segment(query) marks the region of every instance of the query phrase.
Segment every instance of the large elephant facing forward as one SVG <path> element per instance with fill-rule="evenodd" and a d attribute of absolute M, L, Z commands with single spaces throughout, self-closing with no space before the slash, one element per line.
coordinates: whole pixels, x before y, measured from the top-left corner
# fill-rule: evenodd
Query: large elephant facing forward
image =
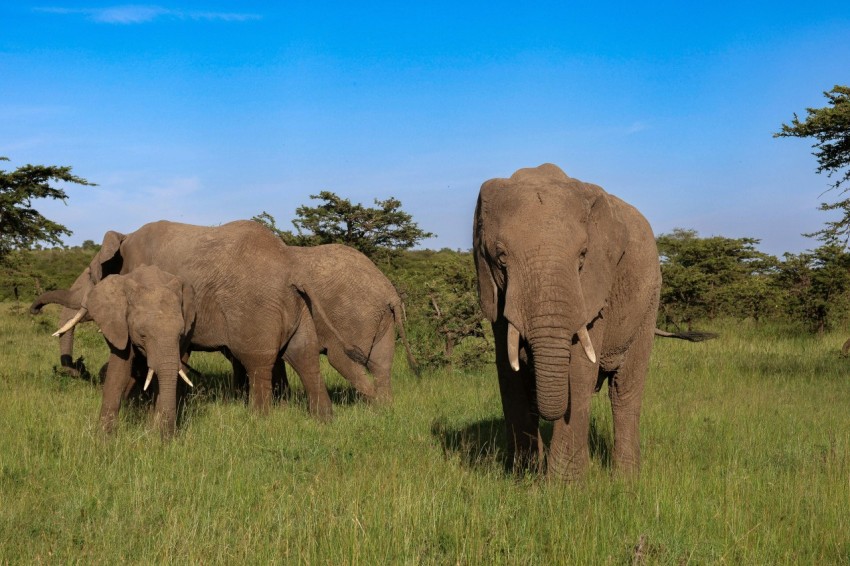
<path fill-rule="evenodd" d="M 555 165 L 545 164 L 536 168 L 520 169 L 508 179 L 491 179 L 482 185 L 474 217 L 473 236 L 480 304 L 485 315 L 492 323 L 496 344 L 496 359 L 509 442 L 515 465 L 526 465 L 543 460 L 543 446 L 538 427 L 540 417 L 555 422 L 547 463 L 549 476 L 571 480 L 583 474 L 589 459 L 588 442 L 591 395 L 608 379 L 614 426 L 614 465 L 629 473 L 640 468 L 639 423 L 642 396 L 653 340 L 661 279 L 655 240 L 649 224 L 636 209 L 598 187 L 571 178 Z"/>

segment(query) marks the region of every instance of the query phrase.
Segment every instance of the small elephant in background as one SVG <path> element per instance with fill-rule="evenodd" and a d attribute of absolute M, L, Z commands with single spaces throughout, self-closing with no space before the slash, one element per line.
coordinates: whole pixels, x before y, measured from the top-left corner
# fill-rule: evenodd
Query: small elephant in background
<path fill-rule="evenodd" d="M 589 463 L 588 443 L 591 395 L 608 379 L 614 426 L 614 467 L 631 473 L 638 470 L 640 461 L 639 424 L 642 398 L 654 336 L 661 281 L 659 261 L 654 237 L 648 222 L 635 208 L 597 186 L 571 178 L 555 165 L 545 164 L 536 168 L 520 169 L 508 179 L 492 179 L 482 184 L 474 216 L 473 245 L 481 310 L 493 325 L 499 384 L 513 464 L 522 466 L 543 463 L 543 443 L 539 430 L 539 417 L 555 422 L 547 462 L 549 476 L 570 481 L 582 475 Z"/>
<path fill-rule="evenodd" d="M 311 247 L 287 247 L 292 258 L 292 283 L 305 299 L 314 321 L 321 352 L 326 354 L 330 364 L 367 399 L 388 402 L 392 400 L 391 373 L 395 351 L 396 328 L 405 348 L 408 364 L 414 371 L 418 370 L 407 340 L 402 319 L 403 309 L 402 301 L 393 285 L 368 257 L 353 248 L 338 243 Z M 369 380 L 366 369 L 374 376 L 374 384 Z"/>
<path fill-rule="evenodd" d="M 143 361 L 148 368 L 144 388 L 147 389 L 153 377 L 157 377 L 159 388 L 156 404 L 156 420 L 164 439 L 172 436 L 176 429 L 177 401 L 177 381 L 180 377 L 191 386 L 191 382 L 183 370 L 181 359 L 188 349 L 195 319 L 194 289 L 179 278 L 147 264 L 138 268 L 128 274 L 107 276 L 82 297 L 70 290 L 49 292 L 35 300 L 38 305 L 57 303 L 90 317 L 98 324 L 110 349 L 110 353 L 104 385 L 100 419 L 101 425 L 106 432 L 111 432 L 114 428 L 122 398 L 132 382 L 132 369 Z M 53 335 L 62 335 L 74 325 L 69 323 Z"/>

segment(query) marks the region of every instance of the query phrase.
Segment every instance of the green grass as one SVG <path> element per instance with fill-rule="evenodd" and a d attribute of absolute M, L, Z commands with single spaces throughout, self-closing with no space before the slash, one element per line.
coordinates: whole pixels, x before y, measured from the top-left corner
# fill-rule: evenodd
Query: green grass
<path fill-rule="evenodd" d="M 397 356 L 393 406 L 375 407 L 362 403 L 325 364 L 324 370 L 335 401 L 335 420 L 322 425 L 309 418 L 297 378 L 294 398 L 265 417 L 254 416 L 229 388 L 228 367 L 218 355 L 196 355 L 191 363 L 209 377 L 196 380 L 177 439 L 163 444 L 144 405 L 122 410 L 119 432 L 110 439 L 98 433 L 99 384 L 56 374 L 57 344 L 51 336 L 58 310 L 34 317 L 8 303 L 0 305 L 0 563 L 113 563 L 117 562 L 375 564 L 632 564 L 793 564 L 850 563 L 850 361 L 837 355 L 846 335 L 797 336 L 773 327 L 717 325 L 721 339 L 700 344 L 657 339 L 645 396 L 642 426 L 643 471 L 637 481 L 613 478 L 607 458 L 611 443 L 611 417 L 604 391 L 594 399 L 593 456 L 587 479 L 575 485 L 555 485 L 535 477 L 513 478 L 503 472 L 504 437 L 494 368 L 475 374 L 432 373 L 416 379 L 407 369 L 402 355 Z M 107 357 L 102 339 L 90 324 L 80 329 L 77 350 L 94 374 Z"/>

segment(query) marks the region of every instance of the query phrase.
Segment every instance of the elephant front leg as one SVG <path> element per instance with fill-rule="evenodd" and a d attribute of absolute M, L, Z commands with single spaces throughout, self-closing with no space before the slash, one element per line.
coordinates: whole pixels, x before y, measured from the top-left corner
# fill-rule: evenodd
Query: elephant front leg
<path fill-rule="evenodd" d="M 644 333 L 627 354 L 622 367 L 614 374 L 609 385 L 609 396 L 612 408 L 614 435 L 613 461 L 616 470 L 626 475 L 636 475 L 640 468 L 640 455 L 639 424 L 643 393 L 652 343 L 652 331 Z"/>
<path fill-rule="evenodd" d="M 131 379 L 131 370 L 132 364 L 131 355 L 128 348 L 124 351 L 113 350 L 110 355 L 103 387 L 102 402 L 100 414 L 100 424 L 103 431 L 107 433 L 112 433 L 115 427 L 120 406 L 123 395 Z"/>
<path fill-rule="evenodd" d="M 554 422 L 553 434 L 547 459 L 547 474 L 553 478 L 566 481 L 575 481 L 583 476 L 589 466 L 589 448 L 588 439 L 590 428 L 590 413 L 591 399 L 597 382 L 598 366 L 587 359 L 580 344 L 574 344 L 571 353 L 569 388 L 569 405 L 565 415 Z"/>
<path fill-rule="evenodd" d="M 493 328 L 496 344 L 496 358 L 500 392 L 505 420 L 508 455 L 508 468 L 518 472 L 539 467 L 543 460 L 543 444 L 539 429 L 539 417 L 536 411 L 533 386 L 533 377 L 527 364 L 523 362 L 518 372 L 513 371 L 509 363 L 507 353 L 507 324 L 494 323 Z"/>

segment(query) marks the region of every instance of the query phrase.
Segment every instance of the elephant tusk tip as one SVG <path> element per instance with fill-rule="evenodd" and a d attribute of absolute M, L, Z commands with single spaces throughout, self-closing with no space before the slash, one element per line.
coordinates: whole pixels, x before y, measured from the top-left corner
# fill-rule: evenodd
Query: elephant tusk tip
<path fill-rule="evenodd" d="M 60 337 L 64 334 L 59 331 L 55 331 L 51 336 L 54 337 Z"/>
<path fill-rule="evenodd" d="M 195 387 L 186 374 L 181 368 L 178 373 L 181 378 L 191 387 Z"/>
<path fill-rule="evenodd" d="M 519 365 L 519 361 L 517 360 L 511 360 L 510 365 L 512 369 L 514 372 L 518 372 L 520 368 Z"/>

